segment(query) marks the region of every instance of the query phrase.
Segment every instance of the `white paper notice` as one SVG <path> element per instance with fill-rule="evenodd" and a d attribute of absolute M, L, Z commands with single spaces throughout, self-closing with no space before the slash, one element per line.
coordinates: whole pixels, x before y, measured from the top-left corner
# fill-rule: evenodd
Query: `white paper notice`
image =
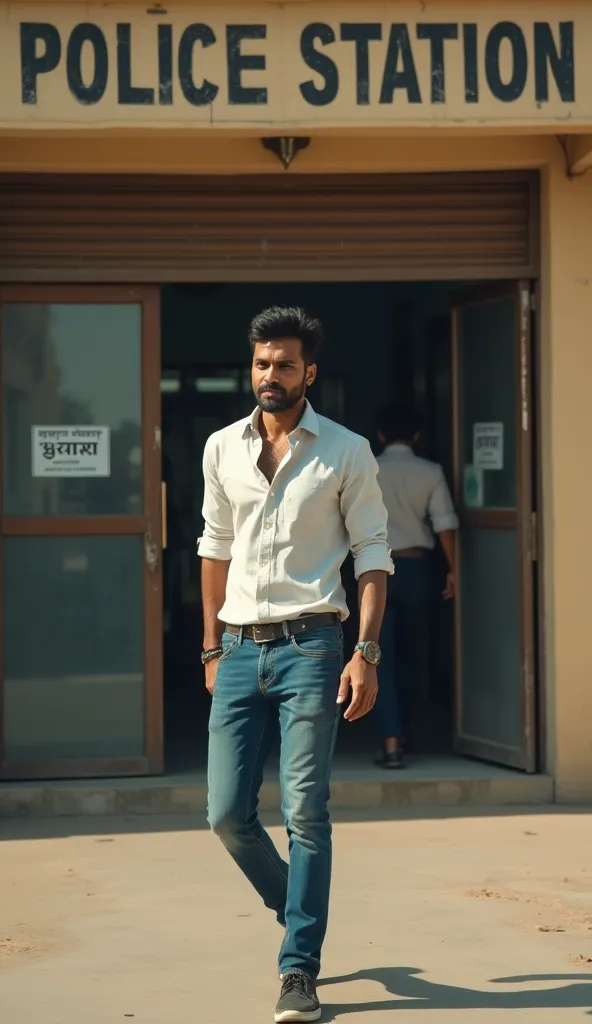
<path fill-rule="evenodd" d="M 487 470 L 502 470 L 504 463 L 504 423 L 474 423 L 473 428 L 473 464 L 475 468 Z"/>
<path fill-rule="evenodd" d="M 110 431 L 109 427 L 79 426 L 32 426 L 32 473 L 34 477 L 70 477 L 85 478 L 110 476 Z"/>

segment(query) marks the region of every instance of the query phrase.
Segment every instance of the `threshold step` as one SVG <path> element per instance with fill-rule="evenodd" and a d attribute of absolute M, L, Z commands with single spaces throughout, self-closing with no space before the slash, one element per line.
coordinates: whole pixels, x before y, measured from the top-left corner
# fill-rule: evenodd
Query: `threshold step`
<path fill-rule="evenodd" d="M 531 775 L 452 758 L 419 759 L 404 770 L 389 773 L 360 761 L 345 759 L 336 764 L 331 785 L 331 807 L 336 810 L 365 810 L 410 807 L 491 807 L 544 805 L 554 803 L 554 780 L 548 775 Z M 40 782 L 0 782 L 0 818 L 167 814 L 205 814 L 207 790 L 204 772 L 187 772 L 148 778 L 125 778 Z M 260 797 L 260 809 L 264 812 L 277 812 L 280 807 L 279 783 L 272 776 L 264 782 Z"/>

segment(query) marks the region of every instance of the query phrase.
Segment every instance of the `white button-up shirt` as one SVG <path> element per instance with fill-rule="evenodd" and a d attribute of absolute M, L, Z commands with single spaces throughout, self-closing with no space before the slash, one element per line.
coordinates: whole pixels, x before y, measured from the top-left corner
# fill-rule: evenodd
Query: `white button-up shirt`
<path fill-rule="evenodd" d="M 393 551 L 414 547 L 434 548 L 434 533 L 457 528 L 459 523 L 441 465 L 416 457 L 410 446 L 395 444 L 388 447 L 378 459 L 379 472 L 378 479 L 388 514 L 388 541 Z"/>
<path fill-rule="evenodd" d="M 289 448 L 270 486 L 257 464 L 263 445 L 258 428 L 259 412 L 211 435 L 206 445 L 203 462 L 205 485 L 203 515 L 206 525 L 198 547 L 201 557 L 230 561 L 226 598 L 218 617 L 233 625 L 279 622 L 305 614 L 335 612 L 345 619 L 348 613 L 339 570 L 351 548 L 357 577 L 370 570 L 382 570 L 389 574 L 393 571 L 387 539 L 387 515 L 377 482 L 377 465 L 366 440 L 329 419 L 317 415 L 308 402 L 298 427 L 289 436 Z"/>

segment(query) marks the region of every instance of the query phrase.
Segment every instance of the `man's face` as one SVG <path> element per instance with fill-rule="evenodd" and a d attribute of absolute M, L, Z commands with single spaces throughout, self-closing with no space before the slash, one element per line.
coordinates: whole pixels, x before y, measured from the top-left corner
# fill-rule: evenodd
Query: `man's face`
<path fill-rule="evenodd" d="M 283 412 L 296 406 L 303 398 L 307 387 L 311 385 L 316 375 L 316 366 L 312 364 L 307 366 L 303 359 L 300 339 L 281 339 L 283 340 L 257 343 L 254 350 L 252 368 L 252 386 L 259 407 L 266 412 Z"/>

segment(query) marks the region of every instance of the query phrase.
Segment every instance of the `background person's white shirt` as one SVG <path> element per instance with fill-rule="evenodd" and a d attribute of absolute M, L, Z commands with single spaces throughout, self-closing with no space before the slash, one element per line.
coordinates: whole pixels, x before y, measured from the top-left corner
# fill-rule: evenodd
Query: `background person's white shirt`
<path fill-rule="evenodd" d="M 236 625 L 284 621 L 312 613 L 337 612 L 343 620 L 349 615 L 339 571 L 350 549 L 353 554 L 356 578 L 370 570 L 393 571 L 387 539 L 387 515 L 377 481 L 377 465 L 367 441 L 326 417 L 318 416 L 307 401 L 302 420 L 289 437 L 290 446 L 270 486 L 257 464 L 263 444 L 258 428 L 259 412 L 212 435 L 206 444 L 203 463 L 205 486 L 203 513 L 205 528 L 197 549 L 203 558 L 231 560 L 225 602 L 218 616 L 222 621 Z"/>
<path fill-rule="evenodd" d="M 393 551 L 416 547 L 431 549 L 435 546 L 434 533 L 457 529 L 459 524 L 450 492 L 440 465 L 416 456 L 410 447 L 402 444 L 392 444 L 378 458 L 378 481 L 388 513 L 388 542 Z"/>

